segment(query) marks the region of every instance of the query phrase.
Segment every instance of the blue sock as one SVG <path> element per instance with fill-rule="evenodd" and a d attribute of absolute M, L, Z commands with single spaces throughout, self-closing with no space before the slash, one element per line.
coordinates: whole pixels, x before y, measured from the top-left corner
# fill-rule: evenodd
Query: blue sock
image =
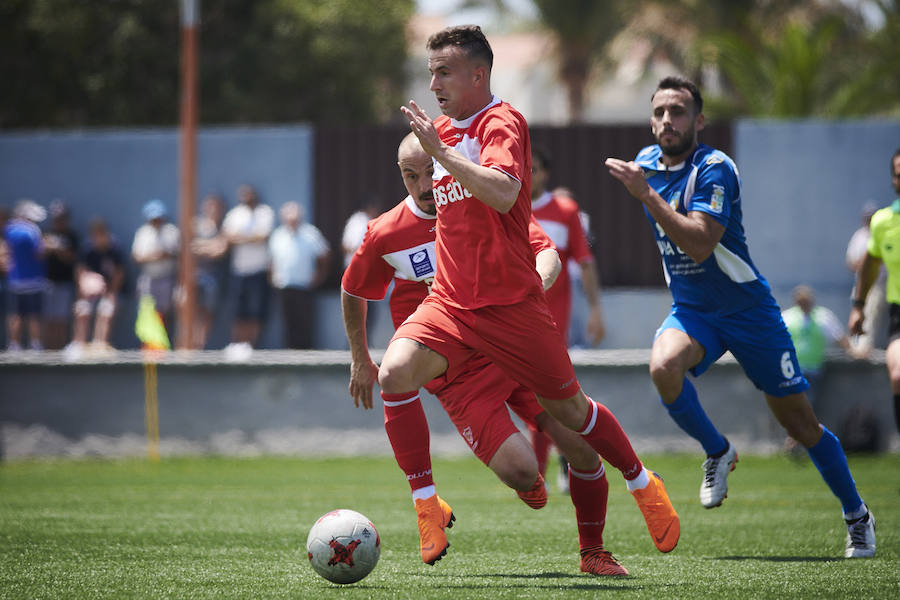
<path fill-rule="evenodd" d="M 807 450 L 812 461 L 831 490 L 840 500 L 845 514 L 853 513 L 861 508 L 863 502 L 858 493 L 843 450 L 837 437 L 823 426 L 823 436 L 817 444 Z"/>
<path fill-rule="evenodd" d="M 707 416 L 699 402 L 696 390 L 691 382 L 685 377 L 682 390 L 677 399 L 671 404 L 662 403 L 673 420 L 689 435 L 699 441 L 708 456 L 721 455 L 728 448 L 728 442 L 717 430 Z"/>

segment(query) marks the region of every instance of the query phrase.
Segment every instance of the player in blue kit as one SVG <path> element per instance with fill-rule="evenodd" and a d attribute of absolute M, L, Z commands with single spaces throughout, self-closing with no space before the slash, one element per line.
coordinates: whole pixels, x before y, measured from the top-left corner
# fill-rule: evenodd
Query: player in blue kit
<path fill-rule="evenodd" d="M 691 81 L 669 76 L 660 82 L 652 98 L 651 130 L 658 143 L 641 150 L 633 162 L 610 158 L 605 161 L 609 171 L 642 203 L 661 253 L 666 280 L 673 297 L 673 308 L 656 333 L 651 353 L 650 373 L 665 408 L 683 430 L 700 442 L 708 457 L 703 465 L 705 474 L 700 491 L 701 503 L 707 508 L 719 507 L 727 494 L 727 477 L 737 462 L 737 451 L 706 416 L 687 373 L 698 376 L 727 351 L 731 351 L 756 387 L 763 391 L 771 411 L 791 437 L 802 443 L 830 489 L 840 499 L 848 532 L 845 551 L 846 558 L 875 556 L 875 519 L 858 493 L 839 440 L 817 418 L 804 392 L 809 386 L 800 369 L 791 339 L 768 284 L 750 259 L 742 224 L 740 178 L 734 162 L 726 154 L 698 142 L 697 135 L 704 125 L 701 93 Z"/>

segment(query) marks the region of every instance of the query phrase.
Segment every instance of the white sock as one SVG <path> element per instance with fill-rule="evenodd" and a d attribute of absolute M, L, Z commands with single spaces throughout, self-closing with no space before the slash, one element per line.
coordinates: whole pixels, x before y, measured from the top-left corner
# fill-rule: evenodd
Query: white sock
<path fill-rule="evenodd" d="M 640 474 L 632 480 L 626 480 L 626 485 L 629 492 L 632 492 L 636 490 L 646 488 L 650 482 L 649 474 L 646 468 L 642 468 Z"/>
<path fill-rule="evenodd" d="M 412 492 L 412 497 L 414 502 L 420 499 L 424 500 L 430 498 L 436 494 L 436 489 L 434 484 L 417 489 Z"/>
<path fill-rule="evenodd" d="M 843 517 L 846 521 L 850 521 L 855 520 L 861 518 L 867 514 L 868 508 L 864 502 L 860 507 L 860 508 L 855 511 L 848 513 L 844 513 Z"/>

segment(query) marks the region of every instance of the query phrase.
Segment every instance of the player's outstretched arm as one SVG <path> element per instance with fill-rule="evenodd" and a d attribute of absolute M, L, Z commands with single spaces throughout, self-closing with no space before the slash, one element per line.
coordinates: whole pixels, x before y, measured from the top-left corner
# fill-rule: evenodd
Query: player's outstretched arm
<path fill-rule="evenodd" d="M 341 297 L 343 318 L 351 352 L 350 380 L 348 389 L 356 407 L 361 406 L 365 409 L 373 409 L 373 386 L 378 374 L 378 367 L 371 358 L 367 344 L 366 329 L 367 300 L 352 296 L 341 290 Z"/>
<path fill-rule="evenodd" d="M 608 157 L 605 162 L 611 175 L 623 183 L 631 195 L 641 201 L 651 215 L 676 245 L 698 264 L 704 262 L 712 253 L 725 231 L 725 227 L 703 212 L 690 210 L 687 215 L 683 215 L 672 209 L 646 181 L 642 169 L 636 163 Z"/>
<path fill-rule="evenodd" d="M 425 151 L 442 165 L 461 185 L 480 201 L 501 213 L 507 213 L 515 203 L 522 183 L 497 169 L 477 165 L 452 148 L 442 142 L 431 120 L 425 111 L 411 100 L 409 107 L 401 107 L 401 112 L 409 119 L 411 131 L 416 135 Z"/>

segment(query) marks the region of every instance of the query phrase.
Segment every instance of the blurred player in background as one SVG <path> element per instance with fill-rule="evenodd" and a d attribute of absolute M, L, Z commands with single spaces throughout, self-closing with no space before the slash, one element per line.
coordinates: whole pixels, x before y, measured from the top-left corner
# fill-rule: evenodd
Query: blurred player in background
<path fill-rule="evenodd" d="M 575 433 L 548 416 L 531 393 L 517 384 L 479 355 L 452 381 L 442 375 L 424 386 L 436 395 L 472 451 L 530 506 L 540 509 L 547 501 L 546 491 L 533 452 L 510 418 L 507 405 L 529 425 L 546 431 L 574 463 L 570 473 L 578 526 L 583 571 L 599 575 L 626 575 L 626 569 L 608 559 L 602 540 L 609 486 L 599 456 Z M 433 163 L 412 133 L 407 136 L 398 149 L 398 162 L 409 196 L 393 209 L 371 222 L 364 240 L 344 274 L 342 282 L 342 302 L 345 324 L 352 354 L 350 392 L 357 406 L 372 408 L 372 390 L 378 369 L 370 356 L 365 334 L 367 300 L 381 300 L 393 280 L 390 308 L 395 326 L 399 326 L 426 297 L 434 272 L 435 209 L 432 186 Z M 405 470 L 415 499 L 423 488 L 434 488 L 430 461 L 428 425 L 418 396 L 401 405 L 385 405 L 385 426 L 401 468 Z M 545 286 L 552 285 L 562 265 L 541 228 L 533 225 L 531 238 L 536 257 L 536 268 Z M 437 498 L 448 516 L 449 505 Z"/>
<path fill-rule="evenodd" d="M 864 310 L 868 296 L 879 275 L 882 263 L 887 271 L 886 294 L 889 310 L 889 339 L 886 354 L 886 360 L 894 401 L 894 408 L 896 427 L 900 432 L 900 148 L 891 157 L 891 169 L 892 183 L 897 197 L 891 205 L 877 211 L 872 217 L 870 227 L 870 235 L 866 254 L 861 265 L 855 287 L 853 305 L 849 319 L 850 334 L 875 333 L 864 329 L 865 314 Z"/>
<path fill-rule="evenodd" d="M 570 260 L 575 262 L 580 270 L 583 290 L 589 309 L 587 325 L 587 336 L 593 346 L 599 343 L 605 335 L 605 326 L 599 299 L 600 295 L 598 279 L 593 256 L 579 214 L 578 206 L 571 197 L 551 193 L 548 189 L 552 164 L 549 152 L 538 146 L 532 146 L 531 186 L 532 214 L 556 246 L 563 268 L 557 283 L 546 291 L 547 302 L 557 326 L 564 337 L 567 345 L 572 307 L 572 289 L 569 273 Z M 548 437 L 540 431 L 531 429 L 532 441 L 540 472 L 545 476 L 551 442 Z M 566 474 L 568 467 L 564 457 L 560 456 L 562 473 Z M 563 491 L 567 491 L 568 478 L 563 476 L 560 480 Z"/>
<path fill-rule="evenodd" d="M 680 524 L 659 477 L 645 469 L 617 420 L 606 407 L 587 398 L 577 382 L 564 339 L 549 310 L 529 239 L 531 216 L 531 155 L 528 128 L 521 114 L 491 94 L 490 80 L 493 52 L 478 26 L 459 26 L 436 32 L 427 42 L 431 86 L 443 114 L 434 123 L 414 101 L 402 109 L 425 152 L 434 158 L 433 192 L 437 211 L 436 234 L 436 271 L 430 294 L 396 332 L 385 353 L 378 377 L 384 404 L 407 402 L 417 397 L 419 388 L 439 375 L 451 380 L 480 353 L 522 386 L 535 392 L 546 411 L 568 428 L 578 432 L 597 453 L 622 472 L 647 521 L 658 548 L 672 550 L 680 534 Z M 436 529 L 442 527 L 440 510 L 433 510 L 427 517 Z"/>
<path fill-rule="evenodd" d="M 812 288 L 806 285 L 797 285 L 791 294 L 795 304 L 781 313 L 795 348 L 799 365 L 809 385 L 806 395 L 811 405 L 815 409 L 821 390 L 826 368 L 826 351 L 829 346 L 836 345 L 853 358 L 865 358 L 865 353 L 853 347 L 842 324 L 830 309 L 817 304 L 815 294 Z M 785 449 L 792 452 L 802 451 L 802 447 L 793 438 L 788 437 L 785 442 Z"/>
<path fill-rule="evenodd" d="M 770 409 L 789 435 L 804 445 L 823 478 L 841 502 L 848 532 L 845 557 L 867 557 L 875 555 L 874 518 L 858 494 L 839 440 L 820 424 L 804 392 L 809 386 L 801 371 L 793 345 L 768 284 L 750 260 L 743 229 L 739 176 L 733 161 L 724 153 L 698 143 L 697 134 L 704 126 L 701 93 L 691 81 L 669 76 L 660 82 L 652 98 L 651 130 L 658 143 L 641 150 L 633 163 L 609 157 L 606 162 L 610 172 L 643 204 L 661 252 L 666 279 L 673 296 L 673 310 L 658 329 L 651 351 L 650 372 L 663 404 L 674 422 L 702 444 L 707 456 L 700 492 L 701 505 L 709 509 L 720 505 L 727 495 L 727 477 L 737 461 L 736 449 L 709 421 L 686 374 L 700 375 L 729 349 L 753 382 L 764 393 Z"/>

